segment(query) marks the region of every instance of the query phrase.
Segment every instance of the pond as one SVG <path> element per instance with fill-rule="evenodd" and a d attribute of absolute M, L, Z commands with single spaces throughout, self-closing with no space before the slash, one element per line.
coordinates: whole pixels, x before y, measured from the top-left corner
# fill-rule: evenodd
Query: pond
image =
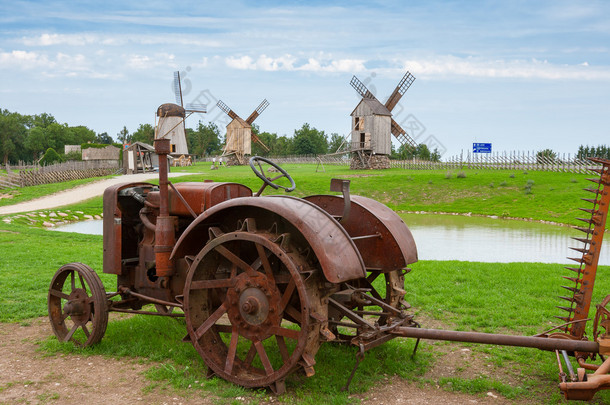
<path fill-rule="evenodd" d="M 482 217 L 474 217 L 447 215 L 435 215 L 401 214 L 401 217 L 410 228 L 416 242 L 420 260 L 448 260 L 494 262 L 534 262 L 576 264 L 565 257 L 580 257 L 580 253 L 572 251 L 568 247 L 582 247 L 582 243 L 569 239 L 573 237 L 583 237 L 584 234 L 569 227 L 522 221 L 497 219 Z M 102 235 L 102 220 L 75 223 L 54 228 L 58 231 Z M 606 236 L 599 261 L 599 265 L 610 265 L 610 237 Z"/>
<path fill-rule="evenodd" d="M 421 260 L 450 260 L 492 262 L 533 262 L 577 264 L 565 257 L 581 257 L 580 253 L 573 251 L 568 247 L 583 247 L 582 243 L 571 239 L 571 237 L 584 237 L 585 234 L 570 227 L 524 221 L 450 215 L 435 215 L 401 214 L 401 217 L 409 227 L 415 239 L 418 250 L 418 255 Z M 599 265 L 610 265 L 610 237 L 606 236 L 600 257 Z"/>

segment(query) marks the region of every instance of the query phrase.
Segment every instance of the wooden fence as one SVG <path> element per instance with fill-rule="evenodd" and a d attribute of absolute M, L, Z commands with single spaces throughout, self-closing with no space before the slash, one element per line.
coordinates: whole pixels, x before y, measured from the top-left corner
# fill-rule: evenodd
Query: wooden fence
<path fill-rule="evenodd" d="M 556 157 L 538 156 L 533 152 L 512 152 L 510 153 L 486 154 L 478 154 L 470 153 L 453 156 L 442 161 L 436 162 L 417 160 L 391 160 L 391 167 L 399 168 L 420 170 L 425 169 L 449 169 L 458 170 L 467 168 L 472 169 L 536 171 L 547 171 L 577 173 L 589 173 L 592 168 L 599 167 L 599 164 L 567 154 L 559 155 Z"/>
<path fill-rule="evenodd" d="M 30 164 L 26 164 L 22 162 L 18 165 L 10 166 L 6 165 L 6 174 L 0 174 L 0 189 L 21 187 L 54 183 L 73 180 L 117 174 L 121 169 L 118 161 L 103 161 L 75 161 L 45 166 Z"/>
<path fill-rule="evenodd" d="M 535 152 L 515 152 L 484 154 L 464 153 L 447 158 L 441 161 L 435 162 L 427 160 L 412 159 L 406 160 L 390 160 L 391 167 L 414 170 L 431 170 L 436 169 L 459 170 L 469 168 L 475 169 L 537 171 L 547 171 L 581 173 L 589 173 L 589 169 L 600 166 L 599 165 L 569 154 L 561 154 L 554 158 L 542 156 L 537 156 Z M 301 163 L 350 166 L 350 154 L 330 154 L 328 155 L 306 155 L 274 156 L 268 157 L 273 161 L 279 164 Z M 212 161 L 212 157 L 197 159 L 197 161 Z"/>

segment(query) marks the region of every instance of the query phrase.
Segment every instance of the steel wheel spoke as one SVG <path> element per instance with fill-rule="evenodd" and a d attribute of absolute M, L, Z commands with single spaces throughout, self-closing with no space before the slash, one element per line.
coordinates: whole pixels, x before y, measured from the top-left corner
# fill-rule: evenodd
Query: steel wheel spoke
<path fill-rule="evenodd" d="M 70 341 L 73 335 L 76 331 L 78 329 L 78 325 L 75 323 L 70 330 L 63 339 L 64 342 L 66 342 Z"/>
<path fill-rule="evenodd" d="M 254 359 L 254 357 L 256 353 L 256 348 L 254 343 L 253 341 L 246 356 L 244 360 L 244 362 L 247 366 L 251 366 L 252 363 Z"/>
<path fill-rule="evenodd" d="M 292 306 L 287 306 L 284 310 L 286 314 L 290 315 L 291 317 L 300 322 L 301 320 L 302 315 L 301 312 L 300 312 Z"/>
<path fill-rule="evenodd" d="M 247 273 L 251 276 L 256 275 L 256 271 L 245 262 L 233 253 L 223 246 L 219 245 L 214 248 L 215 250 L 235 265 Z"/>
<path fill-rule="evenodd" d="M 88 328 L 87 329 L 86 325 L 82 325 L 82 326 L 83 331 L 88 339 L 90 336 L 90 334 Z"/>
<path fill-rule="evenodd" d="M 263 246 L 257 243 L 256 246 L 257 251 L 259 255 L 260 260 L 263 266 L 265 273 L 267 277 L 271 282 L 275 282 L 272 269 L 268 259 L 268 257 Z"/>
<path fill-rule="evenodd" d="M 225 369 L 224 369 L 227 374 L 232 374 L 232 372 L 236 355 L 238 341 L 239 339 L 239 335 L 237 326 L 235 325 L 232 329 L 231 339 L 227 356 L 225 364 Z"/>
<path fill-rule="evenodd" d="M 377 277 L 382 273 L 378 272 L 371 272 L 371 273 L 366 279 L 368 282 L 372 284 L 373 281 L 377 279 Z"/>
<path fill-rule="evenodd" d="M 289 359 L 289 355 L 287 347 L 283 336 L 276 334 L 275 336 L 281 356 L 285 364 Z"/>
<path fill-rule="evenodd" d="M 83 279 L 82 274 L 79 272 L 78 274 L 81 285 L 83 289 L 87 292 L 87 286 Z"/>
<path fill-rule="evenodd" d="M 261 341 L 254 341 L 254 345 L 265 370 L 266 375 L 268 376 L 272 374 L 274 370 L 273 370 L 272 366 Z"/>
<path fill-rule="evenodd" d="M 66 294 L 61 291 L 56 290 L 54 289 L 50 289 L 49 292 L 51 295 L 59 298 L 67 300 L 69 299 L 69 295 Z"/>
<path fill-rule="evenodd" d="M 219 319 L 228 311 L 224 303 L 199 327 L 195 332 L 195 336 L 198 341 L 215 323 Z"/>
<path fill-rule="evenodd" d="M 294 279 L 291 278 L 291 279 L 282 297 L 280 305 L 280 312 L 284 311 L 295 289 L 295 284 Z"/>
<path fill-rule="evenodd" d="M 74 291 L 76 289 L 75 282 L 75 271 L 71 271 L 70 273 L 71 283 L 71 291 Z"/>
<path fill-rule="evenodd" d="M 286 337 L 294 340 L 298 340 L 300 332 L 296 330 L 285 328 L 278 326 L 274 326 L 270 328 L 269 332 L 275 335 L 280 337 Z"/>

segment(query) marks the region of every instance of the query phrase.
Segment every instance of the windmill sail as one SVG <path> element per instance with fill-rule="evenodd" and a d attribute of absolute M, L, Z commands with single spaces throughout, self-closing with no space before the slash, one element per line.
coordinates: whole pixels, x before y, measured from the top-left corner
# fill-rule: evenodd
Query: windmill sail
<path fill-rule="evenodd" d="M 392 110 L 409 88 L 416 78 L 411 74 L 411 73 L 407 71 L 393 92 L 388 99 L 385 105 L 388 110 L 392 111 Z"/>
<path fill-rule="evenodd" d="M 265 99 L 260 103 L 260 104 L 246 120 L 247 123 L 251 125 L 258 116 L 267 108 L 270 103 Z"/>
<path fill-rule="evenodd" d="M 377 99 L 356 76 L 353 76 L 350 82 L 350 85 L 364 98 Z"/>
<path fill-rule="evenodd" d="M 179 71 L 175 71 L 174 74 L 174 91 L 176 99 L 176 104 L 183 106 L 182 92 L 181 88 L 180 73 Z"/>
<path fill-rule="evenodd" d="M 230 107 L 220 100 L 218 100 L 217 105 L 220 109 L 226 113 L 227 115 L 233 119 L 239 118 L 238 117 L 238 115 L 230 109 Z"/>

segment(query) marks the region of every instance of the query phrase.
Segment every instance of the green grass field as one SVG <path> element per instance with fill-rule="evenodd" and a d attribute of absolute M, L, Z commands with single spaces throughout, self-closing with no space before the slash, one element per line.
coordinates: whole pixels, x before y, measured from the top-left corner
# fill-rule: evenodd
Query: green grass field
<path fill-rule="evenodd" d="M 529 218 L 569 224 L 575 224 L 574 218 L 580 216 L 578 207 L 588 208 L 589 203 L 583 202 L 579 198 L 589 198 L 593 195 L 582 190 L 595 185 L 585 179 L 595 177 L 581 174 L 542 172 L 527 172 L 506 170 L 488 171 L 465 169 L 461 171 L 392 169 L 381 171 L 355 171 L 343 166 L 325 166 L 325 172 L 316 172 L 316 165 L 301 164 L 282 165 L 293 177 L 297 185 L 296 196 L 328 193 L 331 177 L 351 179 L 351 193 L 376 199 L 398 211 L 452 212 L 516 218 Z M 249 167 L 232 167 L 211 171 L 207 164 L 199 164 L 193 168 L 172 168 L 176 171 L 201 171 L 200 175 L 181 177 L 178 181 L 200 181 L 207 178 L 217 181 L 239 181 L 257 190 L 261 181 L 253 176 Z M 457 177 L 460 172 L 466 177 Z"/>
<path fill-rule="evenodd" d="M 352 179 L 352 193 L 375 198 L 400 211 L 457 212 L 575 223 L 574 217 L 581 216 L 576 208 L 587 205 L 578 199 L 587 196 L 581 189 L 590 185 L 583 175 L 533 172 L 528 174 L 506 171 L 465 171 L 466 178 L 459 178 L 444 171 L 409 171 L 394 169 L 381 172 L 351 171 L 342 167 L 326 166 L 326 173 L 316 173 L 314 165 L 285 165 L 297 183 L 297 196 L 327 192 L 332 176 Z M 556 297 L 563 294 L 561 276 L 567 273 L 561 265 L 530 263 L 490 263 L 443 261 L 426 261 L 413 264 L 411 273 L 406 276 L 406 299 L 413 305 L 412 311 L 425 327 L 428 323 L 453 329 L 531 335 L 545 330 L 556 323 L 552 317 L 561 313 L 555 306 L 563 304 Z M 416 357 L 411 359 L 414 341 L 406 339 L 395 339 L 367 353 L 352 383 L 352 392 L 363 393 L 394 375 L 423 384 L 439 385 L 445 389 L 484 395 L 491 389 L 510 399 L 529 399 L 541 403 L 562 403 L 556 388 L 557 370 L 554 354 L 530 349 L 483 346 L 437 342 L 422 343 Z M 234 396 L 242 396 L 255 403 L 268 397 L 263 391 L 246 390 L 216 378 L 205 380 L 205 368 L 191 344 L 179 342 L 186 333 L 182 321 L 152 317 L 122 317 L 110 323 L 105 337 L 99 345 L 85 349 L 58 343 L 49 329 L 49 338 L 40 343 L 46 353 L 100 354 L 116 358 L 135 357 L 152 363 L 146 377 L 150 380 L 149 389 L 175 389 L 202 396 L 217 395 L 219 403 L 232 403 Z M 24 222 L 14 221 L 10 224 L 0 223 L 0 322 L 27 322 L 32 318 L 46 316 L 46 297 L 50 281 L 55 271 L 64 263 L 80 261 L 102 272 L 102 237 L 49 231 L 30 226 Z M 340 390 L 353 366 L 355 348 L 324 343 L 316 358 L 316 375 L 309 379 L 296 374 L 287 379 L 287 394 L 277 399 L 285 403 L 352 403 L 355 399 Z M 489 369 L 514 374 L 514 382 L 500 381 L 486 375 L 445 377 L 430 381 L 424 374 L 441 361 L 444 352 L 455 347 L 467 348 L 488 364 Z M 256 191 L 261 183 L 246 167 L 233 167 L 210 171 L 206 164 L 194 167 L 199 172 L 175 181 L 201 181 L 205 179 L 242 182 Z M 610 290 L 610 267 L 599 267 L 593 304 L 598 303 Z M 65 208 L 72 212 L 101 213 L 101 197 Z M 116 277 L 100 274 L 107 291 L 116 290 Z M 27 200 L 41 191 L 23 190 L 16 192 L 15 201 Z M 610 396 L 599 392 L 596 397 L 601 403 L 610 402 Z M 69 187 L 57 184 L 46 192 Z M 525 187 L 528 181 L 534 182 L 529 193 Z"/>

